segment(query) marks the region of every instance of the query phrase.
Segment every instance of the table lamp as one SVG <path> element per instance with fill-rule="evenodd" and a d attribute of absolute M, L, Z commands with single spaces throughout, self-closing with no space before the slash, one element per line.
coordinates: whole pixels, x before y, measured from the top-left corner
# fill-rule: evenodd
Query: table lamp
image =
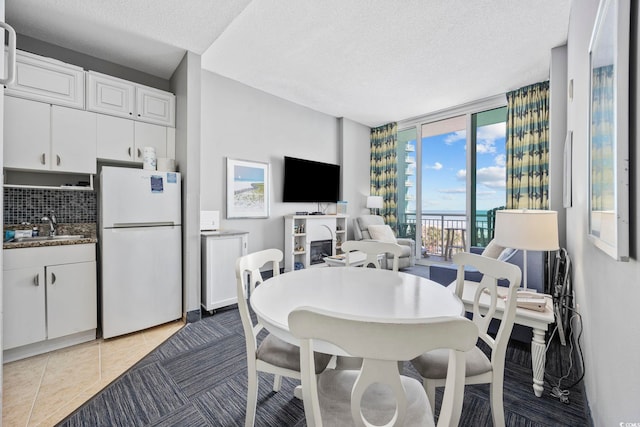
<path fill-rule="evenodd" d="M 379 209 L 383 208 L 383 197 L 381 196 L 368 196 L 367 198 L 366 207 L 370 209 Z"/>
<path fill-rule="evenodd" d="M 523 289 L 527 290 L 527 250 L 540 251 L 550 251 L 559 249 L 557 212 L 548 210 L 510 209 L 496 211 L 495 232 L 494 239 L 495 243 L 503 247 L 523 250 L 524 259 L 523 284 Z"/>

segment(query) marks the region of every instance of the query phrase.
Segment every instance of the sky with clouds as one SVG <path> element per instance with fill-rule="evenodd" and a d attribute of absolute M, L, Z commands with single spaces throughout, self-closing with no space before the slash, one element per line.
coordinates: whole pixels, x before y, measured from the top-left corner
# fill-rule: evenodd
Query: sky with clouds
<path fill-rule="evenodd" d="M 464 212 L 466 200 L 466 130 L 454 132 L 423 138 L 422 153 L 422 205 L 424 211 L 433 212 L 442 212 L 455 211 Z M 505 204 L 505 128 L 506 124 L 503 122 L 479 127 L 477 131 L 477 140 L 476 205 L 478 210 L 486 210 Z"/>

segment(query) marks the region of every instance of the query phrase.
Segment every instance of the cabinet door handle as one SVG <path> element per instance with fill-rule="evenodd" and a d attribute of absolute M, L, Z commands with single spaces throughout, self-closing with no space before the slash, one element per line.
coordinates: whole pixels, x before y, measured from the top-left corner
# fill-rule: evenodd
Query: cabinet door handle
<path fill-rule="evenodd" d="M 44 153 L 42 153 L 41 157 L 41 161 L 42 165 L 45 165 L 46 163 L 46 154 Z"/>
<path fill-rule="evenodd" d="M 131 157 L 132 153 L 131 147 L 129 147 L 128 150 L 128 156 Z"/>
<path fill-rule="evenodd" d="M 33 281 L 35 286 L 39 286 L 39 273 L 34 276 L 34 280 Z"/>
<path fill-rule="evenodd" d="M 139 149 L 137 149 L 137 154 L 138 158 L 140 158 L 142 154 L 141 155 L 141 150 Z"/>
<path fill-rule="evenodd" d="M 59 155 L 56 155 L 57 163 L 58 167 L 60 165 L 61 161 L 61 159 Z"/>
<path fill-rule="evenodd" d="M 52 286 L 56 281 L 56 277 L 54 273 L 51 273 L 52 280 L 51 282 Z"/>

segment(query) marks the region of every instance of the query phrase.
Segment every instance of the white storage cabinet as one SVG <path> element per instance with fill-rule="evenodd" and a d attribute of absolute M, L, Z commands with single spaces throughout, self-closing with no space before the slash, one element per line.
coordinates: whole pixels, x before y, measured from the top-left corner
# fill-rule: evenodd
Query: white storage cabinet
<path fill-rule="evenodd" d="M 129 162 L 143 163 L 143 147 L 150 146 L 155 148 L 157 157 L 168 157 L 173 158 L 175 154 L 175 128 L 135 121 L 110 115 L 97 114 L 97 157 L 101 159 Z"/>
<path fill-rule="evenodd" d="M 4 166 L 8 168 L 63 172 L 96 174 L 96 114 L 89 112 L 26 99 L 7 96 L 5 97 L 4 118 Z"/>
<path fill-rule="evenodd" d="M 202 254 L 201 302 L 204 309 L 210 311 L 237 303 L 237 294 L 235 270 L 235 265 L 237 258 L 247 254 L 248 246 L 248 233 L 243 231 L 236 231 L 230 230 L 217 232 L 202 232 L 201 238 Z"/>
<path fill-rule="evenodd" d="M 16 51 L 16 77 L 14 82 L 6 86 L 5 94 L 79 109 L 84 109 L 85 95 L 85 82 L 83 69 L 54 59 L 44 57 L 26 52 Z"/>
<path fill-rule="evenodd" d="M 172 93 L 141 85 L 121 79 L 92 71 L 88 71 L 87 76 L 87 109 L 92 111 L 173 127 L 175 126 L 175 97 Z"/>
<path fill-rule="evenodd" d="M 3 288 L 3 346 L 6 361 L 29 356 L 96 338 L 97 322 L 97 285 L 95 244 L 78 244 L 57 246 L 9 249 L 4 251 Z M 16 349 L 15 354 L 7 356 L 7 350 Z M 74 335 L 69 341 L 59 340 Z"/>

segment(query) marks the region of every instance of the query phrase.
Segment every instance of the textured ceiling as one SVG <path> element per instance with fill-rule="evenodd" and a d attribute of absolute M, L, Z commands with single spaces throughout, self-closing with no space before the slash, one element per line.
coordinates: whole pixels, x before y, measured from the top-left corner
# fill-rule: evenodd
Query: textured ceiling
<path fill-rule="evenodd" d="M 280 97 L 336 117 L 343 117 L 371 126 L 409 118 L 502 93 L 549 77 L 550 49 L 566 43 L 571 0 L 402 0 L 216 0 L 5 0 L 7 21 L 23 34 L 165 78 L 170 77 L 187 49 L 201 55 L 203 68 Z"/>

